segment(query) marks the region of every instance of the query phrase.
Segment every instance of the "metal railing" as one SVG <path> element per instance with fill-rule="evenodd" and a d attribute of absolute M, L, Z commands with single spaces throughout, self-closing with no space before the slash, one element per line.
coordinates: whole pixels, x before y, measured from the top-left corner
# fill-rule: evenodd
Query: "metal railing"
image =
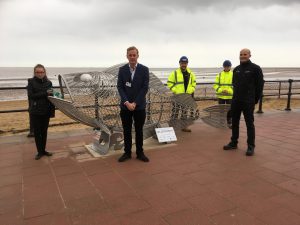
<path fill-rule="evenodd" d="M 299 97 L 300 95 L 300 80 L 287 79 L 289 80 L 279 81 L 269 81 L 265 82 L 265 84 L 261 99 L 260 98 L 259 104 L 258 113 L 263 113 L 262 106 L 263 108 L 263 102 L 264 98 L 277 97 L 279 100 L 282 96 L 285 97 L 287 98 L 286 105 L 285 111 L 291 111 L 291 104 L 292 96 Z"/>
<path fill-rule="evenodd" d="M 263 113 L 262 109 L 263 105 L 263 101 L 265 97 L 270 97 L 275 98 L 273 97 L 281 98 L 286 96 L 287 101 L 285 110 L 290 111 L 291 109 L 291 104 L 292 96 L 300 96 L 300 80 L 294 80 L 291 79 L 287 80 L 282 80 L 278 81 L 274 80 L 265 82 L 262 96 L 259 102 L 259 106 L 258 113 Z M 213 82 L 203 82 L 201 83 L 197 83 L 197 86 L 194 97 L 196 101 L 217 100 L 217 97 L 213 88 Z M 9 91 L 20 90 L 26 91 L 26 87 L 0 87 L 1 92 L 5 91 Z M 16 109 L 0 110 L 0 114 L 5 113 L 27 112 L 28 108 L 24 109 Z M 55 86 L 52 88 L 60 90 L 63 97 L 65 92 L 63 91 L 65 87 L 63 87 L 61 81 L 59 86 Z"/>

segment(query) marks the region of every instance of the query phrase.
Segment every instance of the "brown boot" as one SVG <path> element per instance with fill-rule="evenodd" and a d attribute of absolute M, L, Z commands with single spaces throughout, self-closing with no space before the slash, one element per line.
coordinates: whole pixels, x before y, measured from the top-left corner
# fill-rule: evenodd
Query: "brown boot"
<path fill-rule="evenodd" d="M 191 132 L 191 129 L 187 128 L 183 128 L 182 131 L 185 132 Z"/>

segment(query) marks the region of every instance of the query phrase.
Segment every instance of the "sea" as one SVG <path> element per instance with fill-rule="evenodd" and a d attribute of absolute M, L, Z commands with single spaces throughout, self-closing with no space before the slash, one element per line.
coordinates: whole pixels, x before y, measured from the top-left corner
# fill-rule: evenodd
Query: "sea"
<path fill-rule="evenodd" d="M 22 87 L 26 87 L 27 83 L 27 79 L 33 76 L 33 67 L 0 67 L 0 101 L 5 101 L 21 99 L 27 99 L 26 91 L 22 90 L 17 91 L 7 90 L 1 90 L 1 88 Z M 282 67 L 278 68 L 274 67 L 269 67 L 267 68 L 263 68 L 264 78 L 266 81 L 271 80 L 287 80 L 289 79 L 300 80 L 300 68 L 294 68 Z M 58 86 L 58 75 L 63 74 L 82 72 L 97 71 L 101 71 L 105 69 L 104 67 L 47 67 L 47 76 L 52 82 L 54 86 Z M 191 68 L 195 75 L 198 83 L 202 83 L 213 82 L 217 73 L 218 74 L 223 68 Z M 150 68 L 150 72 L 154 73 L 163 83 L 166 83 L 168 78 L 169 74 L 177 68 Z"/>

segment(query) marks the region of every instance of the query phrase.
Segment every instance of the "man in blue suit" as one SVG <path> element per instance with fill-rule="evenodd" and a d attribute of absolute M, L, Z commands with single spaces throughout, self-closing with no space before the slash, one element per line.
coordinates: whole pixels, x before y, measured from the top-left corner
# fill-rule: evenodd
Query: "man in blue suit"
<path fill-rule="evenodd" d="M 146 95 L 148 91 L 149 83 L 149 69 L 141 64 L 137 62 L 139 55 L 138 49 L 133 46 L 127 49 L 127 58 L 129 63 L 119 68 L 117 87 L 121 98 L 120 106 L 121 108 L 120 114 L 122 122 L 123 127 L 124 141 L 124 149 L 125 153 L 120 157 L 118 161 L 121 162 L 131 159 L 132 137 L 132 124 L 134 119 L 134 123 L 136 135 L 136 154 L 138 159 L 144 162 L 149 162 L 149 159 L 145 155 L 143 149 L 143 127 L 145 122 L 146 114 L 145 110 L 146 104 Z"/>

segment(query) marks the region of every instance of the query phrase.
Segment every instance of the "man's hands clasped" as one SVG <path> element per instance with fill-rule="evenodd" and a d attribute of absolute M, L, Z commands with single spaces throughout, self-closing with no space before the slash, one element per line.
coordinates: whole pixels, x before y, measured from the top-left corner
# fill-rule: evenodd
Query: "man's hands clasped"
<path fill-rule="evenodd" d="M 134 111 L 136 107 L 136 103 L 135 102 L 131 103 L 127 101 L 124 103 L 128 110 L 133 111 Z"/>

